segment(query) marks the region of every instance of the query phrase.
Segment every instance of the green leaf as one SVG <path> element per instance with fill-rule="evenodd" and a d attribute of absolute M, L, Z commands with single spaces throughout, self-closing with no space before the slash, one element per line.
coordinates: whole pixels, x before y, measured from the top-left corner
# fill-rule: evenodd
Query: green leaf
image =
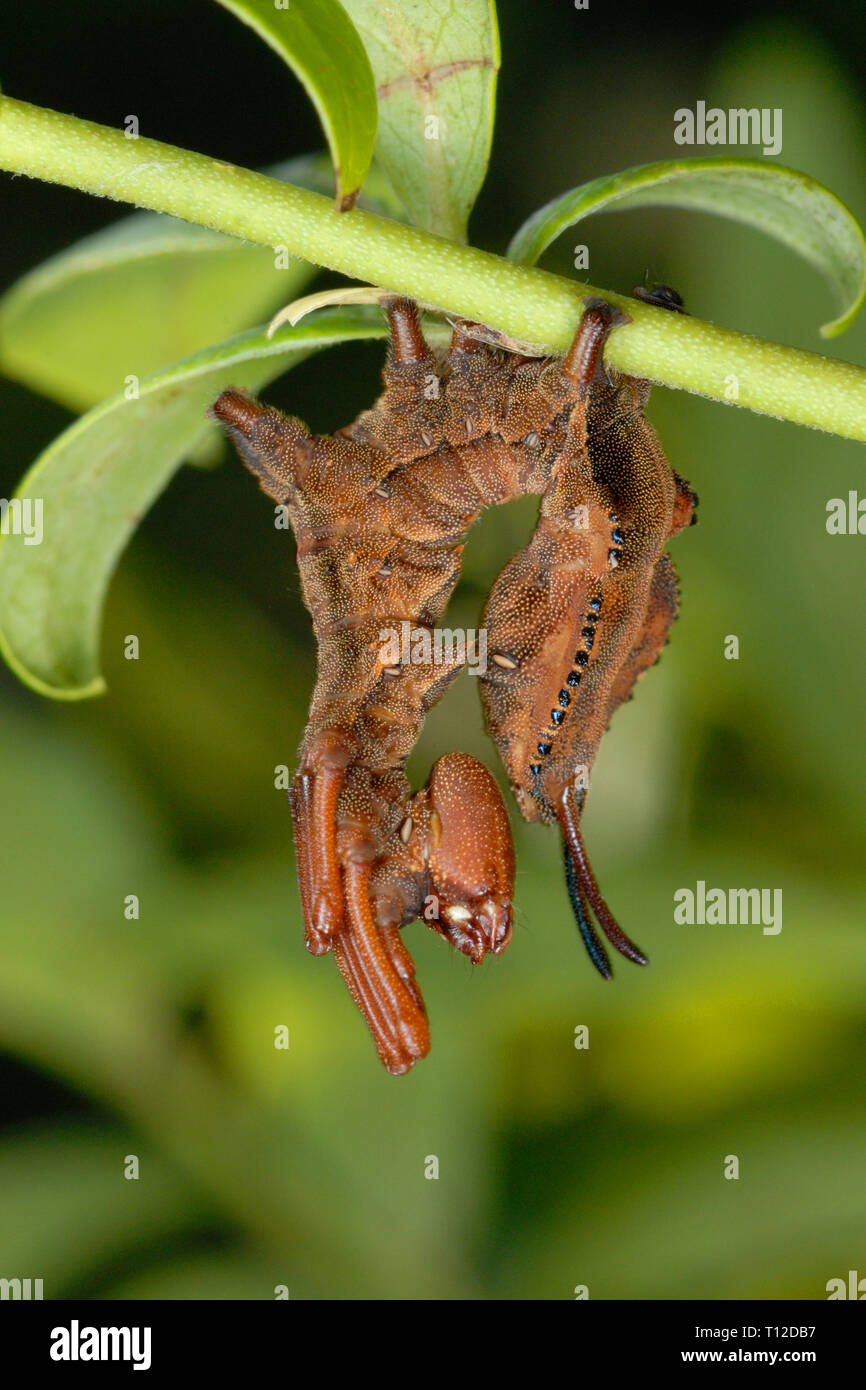
<path fill-rule="evenodd" d="M 110 575 L 134 527 L 207 427 L 205 413 L 219 393 L 230 385 L 255 391 L 310 354 L 335 343 L 386 335 L 381 315 L 362 308 L 323 314 L 269 340 L 257 329 L 163 370 L 141 383 L 139 399 L 127 401 L 122 393 L 104 402 L 72 425 L 47 448 L 23 480 L 15 497 L 29 500 L 32 525 L 0 537 L 0 651 L 21 680 L 43 694 L 74 700 L 103 692 L 98 660 L 101 608 Z M 41 499 L 41 542 L 36 522 Z"/>
<path fill-rule="evenodd" d="M 354 206 L 369 169 L 376 137 L 377 111 L 375 82 L 367 53 L 356 29 L 342 5 L 335 0 L 293 0 L 284 8 L 277 8 L 274 0 L 218 0 L 224 7 L 253 29 L 292 69 L 305 88 L 318 113 L 330 149 L 336 176 L 336 197 L 338 210 L 346 211 Z"/>
<path fill-rule="evenodd" d="M 496 79 L 501 57 L 495 7 L 491 0 L 388 0 L 343 0 L 370 55 L 378 91 L 379 119 L 375 156 L 404 200 L 411 221 L 421 228 L 461 242 L 466 240 L 466 222 L 486 173 L 493 131 Z"/>
<path fill-rule="evenodd" d="M 851 325 L 866 297 L 866 243 L 862 229 L 848 208 L 829 190 L 805 174 L 762 161 L 721 158 L 658 161 L 594 180 L 570 191 L 536 211 L 517 232 L 508 249 L 509 258 L 531 265 L 561 232 L 593 212 L 662 205 L 715 213 L 748 224 L 773 236 L 798 253 L 829 278 L 839 303 L 840 315 L 820 329 L 823 336 L 835 336 Z"/>
<path fill-rule="evenodd" d="M 81 241 L 26 274 L 0 300 L 0 372 L 80 413 L 121 389 L 128 374 L 143 378 L 166 365 L 228 338 L 270 316 L 276 308 L 295 299 L 317 270 L 295 256 L 277 270 L 273 250 L 205 229 L 162 214 L 136 213 Z M 323 153 L 286 161 L 266 171 L 272 176 L 318 192 L 330 192 L 333 176 L 329 157 Z M 362 205 L 394 217 L 397 203 L 383 175 L 374 168 L 365 188 Z"/>
<path fill-rule="evenodd" d="M 79 412 L 122 389 L 127 375 L 146 376 L 160 367 L 224 339 L 252 323 L 260 322 L 281 300 L 293 298 L 312 275 L 312 267 L 299 260 L 290 260 L 288 270 L 276 270 L 271 248 L 256 247 L 160 214 L 136 214 L 86 239 L 30 272 L 0 301 L 0 368 L 5 374 Z"/>

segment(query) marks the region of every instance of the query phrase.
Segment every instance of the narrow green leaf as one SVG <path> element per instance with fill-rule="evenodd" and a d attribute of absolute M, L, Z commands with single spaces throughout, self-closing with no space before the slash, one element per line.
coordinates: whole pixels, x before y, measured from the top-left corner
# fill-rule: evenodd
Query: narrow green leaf
<path fill-rule="evenodd" d="M 509 258 L 531 265 L 562 231 L 594 212 L 662 205 L 715 213 L 747 224 L 774 236 L 825 274 L 831 284 L 841 308 L 838 317 L 821 328 L 823 336 L 835 336 L 850 326 L 866 299 L 866 243 L 862 229 L 848 208 L 830 191 L 807 175 L 770 163 L 743 159 L 707 158 L 656 162 L 597 179 L 561 195 L 534 213 L 517 232 L 508 249 Z"/>
<path fill-rule="evenodd" d="M 293 300 L 316 273 L 316 267 L 293 256 L 277 261 L 273 250 L 208 230 L 163 214 L 136 213 L 81 241 L 27 273 L 0 299 L 0 372 L 80 413 L 121 389 L 128 375 L 145 376 L 260 322 L 280 306 Z M 284 162 L 267 171 L 271 176 L 319 192 L 329 192 L 334 182 L 328 154 L 320 153 Z M 361 204 L 394 217 L 397 211 L 394 197 L 381 171 L 372 169 Z"/>
<path fill-rule="evenodd" d="M 383 0 L 343 0 L 366 46 L 378 88 L 379 116 L 376 157 L 404 201 L 411 221 L 421 228 L 458 241 L 466 240 L 466 223 L 486 173 L 494 123 L 496 78 L 501 58 L 494 0 Z"/>
<path fill-rule="evenodd" d="M 338 342 L 385 336 L 382 314 L 361 308 L 324 313 L 270 339 L 257 329 L 163 370 L 141 383 L 138 400 L 115 396 L 82 417 L 52 443 L 31 468 L 18 488 L 20 526 L 12 513 L 0 541 L 0 652 L 22 680 L 40 693 L 64 699 L 78 699 L 101 693 L 105 686 L 99 672 L 99 632 L 103 600 L 112 571 L 135 526 L 207 427 L 206 410 L 228 385 L 257 390 L 308 355 Z"/>
<path fill-rule="evenodd" d="M 139 213 L 89 237 L 25 275 L 0 302 L 0 371 L 79 413 L 122 388 L 128 375 L 143 378 L 164 365 L 224 339 L 266 316 L 281 300 L 294 297 L 313 274 L 312 266 L 293 258 L 284 271 L 275 269 L 275 253 L 160 214 Z"/>
<path fill-rule="evenodd" d="M 375 82 L 365 47 L 345 8 L 335 0 L 291 0 L 283 9 L 272 0 L 217 0 L 222 5 L 253 29 L 292 69 L 305 88 L 318 113 L 330 149 L 336 176 L 337 209 L 345 211 L 354 206 L 369 169 L 376 137 L 377 113 Z"/>

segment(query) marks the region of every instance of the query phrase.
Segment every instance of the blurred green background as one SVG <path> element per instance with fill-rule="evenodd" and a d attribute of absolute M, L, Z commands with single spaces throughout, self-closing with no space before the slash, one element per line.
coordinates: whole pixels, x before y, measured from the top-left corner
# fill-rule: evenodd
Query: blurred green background
<path fill-rule="evenodd" d="M 616 719 L 597 762 L 585 833 L 611 907 L 653 959 L 648 972 L 622 964 L 608 986 L 592 972 L 570 917 L 555 834 L 513 819 L 518 850 L 517 933 L 506 956 L 475 970 L 417 923 L 406 931 L 431 1014 L 433 1053 L 405 1079 L 385 1075 L 333 963 L 304 953 L 285 794 L 274 789 L 274 766 L 293 762 L 313 677 L 313 652 L 287 537 L 233 455 L 213 470 L 185 468 L 138 531 L 111 588 L 103 644 L 109 695 L 81 706 L 51 705 L 0 671 L 0 1099 L 0 1276 L 43 1277 L 46 1297 L 267 1298 L 283 1283 L 293 1298 L 568 1299 L 584 1283 L 593 1298 L 825 1298 L 826 1280 L 866 1266 L 866 951 L 864 945 L 863 539 L 825 533 L 826 501 L 866 487 L 863 447 L 672 392 L 656 391 L 650 409 L 672 463 L 700 493 L 700 525 L 672 543 L 683 591 L 682 613 L 663 661 Z M 570 185 L 632 164 L 673 156 L 673 110 L 696 103 L 784 108 L 783 163 L 815 175 L 866 219 L 866 12 L 853 4 L 737 5 L 680 16 L 673 8 L 500 2 L 503 66 L 492 170 L 472 222 L 473 240 L 499 251 L 529 211 Z M 314 114 L 278 60 L 215 5 L 153 2 L 125 10 L 96 0 L 41 5 L 33 43 L 2 15 L 0 73 L 9 94 L 116 125 L 137 111 L 148 134 L 258 166 L 319 146 Z M 591 281 L 625 292 L 648 276 L 675 285 L 696 315 L 813 350 L 832 307 L 826 287 L 789 253 L 756 233 L 700 215 L 659 211 L 594 218 L 547 253 L 548 267 L 570 274 L 573 243 L 589 243 Z M 72 192 L 3 178 L 3 283 L 125 211 Z M 330 431 L 373 399 L 382 347 L 371 343 L 312 359 L 271 388 L 267 398 Z M 784 928 L 675 926 L 672 894 L 700 878 L 712 886 L 782 888 Z M 473 627 L 494 574 L 528 533 L 533 509 L 519 504 L 487 515 L 471 539 L 452 621 Z M 0 496 L 72 416 L 16 385 L 0 382 Z M 472 679 L 464 676 L 429 720 L 409 768 L 418 782 L 440 753 L 459 746 L 493 764 Z M 866 321 L 829 350 L 866 364 Z M 138 633 L 142 659 L 122 660 L 122 638 Z M 140 920 L 124 919 L 124 897 L 140 896 Z M 140 1180 L 124 1180 L 127 1154 L 140 1156 Z M 726 635 L 739 636 L 740 660 L 723 659 Z M 275 1026 L 290 1028 L 290 1050 L 274 1050 Z M 722 1176 L 729 1154 L 740 1158 L 739 1181 Z M 579 1024 L 589 1026 L 589 1049 L 573 1046 Z M 425 1179 L 427 1156 L 439 1157 L 439 1180 Z"/>

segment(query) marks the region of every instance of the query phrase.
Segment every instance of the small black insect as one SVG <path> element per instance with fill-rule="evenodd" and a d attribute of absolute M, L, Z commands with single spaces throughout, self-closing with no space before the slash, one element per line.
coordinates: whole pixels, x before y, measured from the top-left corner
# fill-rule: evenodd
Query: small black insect
<path fill-rule="evenodd" d="M 638 286 L 633 289 L 632 293 L 634 297 L 648 303 L 680 313 L 686 314 L 682 298 L 675 289 L 665 285 L 656 285 L 651 287 Z"/>

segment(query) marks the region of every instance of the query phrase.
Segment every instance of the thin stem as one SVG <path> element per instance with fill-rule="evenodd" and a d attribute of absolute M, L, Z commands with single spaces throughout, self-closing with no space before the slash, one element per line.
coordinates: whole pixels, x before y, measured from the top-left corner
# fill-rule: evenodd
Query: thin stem
<path fill-rule="evenodd" d="M 4 97 L 0 99 L 0 168 L 163 212 L 260 244 L 286 247 L 291 254 L 350 276 L 441 307 L 447 312 L 483 322 L 513 337 L 562 353 L 569 345 L 584 295 L 600 295 L 625 309 L 634 321 L 611 334 L 607 360 L 627 373 L 840 435 L 866 441 L 866 370 L 854 365 L 758 339 L 508 261 L 475 248 L 460 245 L 361 210 L 339 215 L 329 199 L 230 164 L 142 137 L 128 139 L 123 132 Z"/>

